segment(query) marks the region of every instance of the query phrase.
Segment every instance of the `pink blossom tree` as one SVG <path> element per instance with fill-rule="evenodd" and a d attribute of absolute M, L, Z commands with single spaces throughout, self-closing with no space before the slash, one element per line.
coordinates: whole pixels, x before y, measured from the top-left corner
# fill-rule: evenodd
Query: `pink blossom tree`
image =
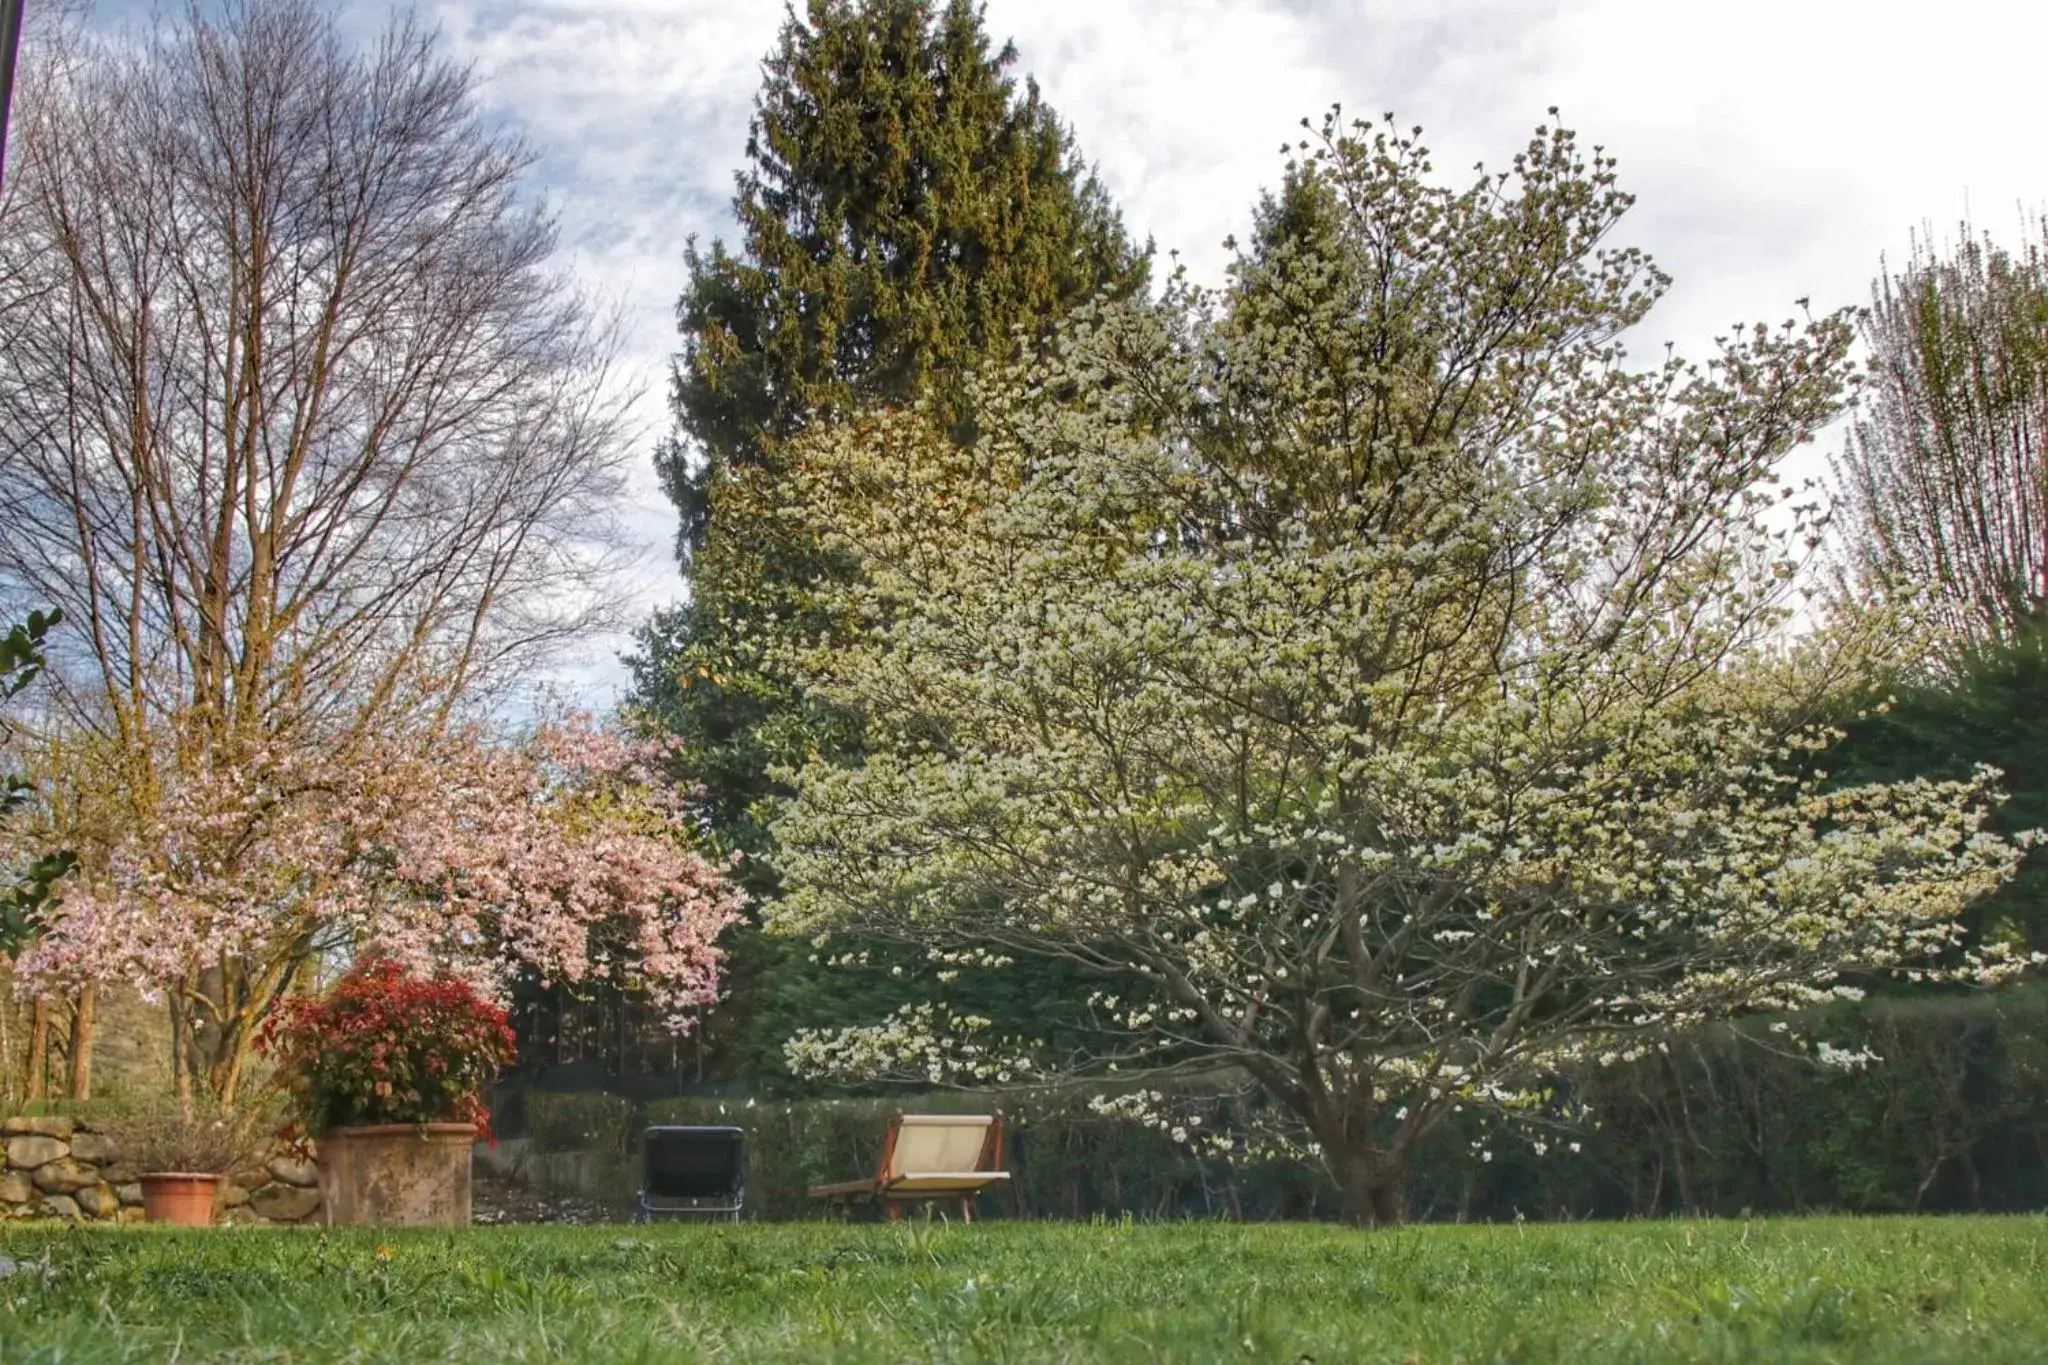
<path fill-rule="evenodd" d="M 501 1000 L 522 970 L 564 983 L 603 978 L 647 993 L 679 1032 L 717 995 L 721 958 L 714 939 L 738 913 L 741 896 L 692 846 L 681 817 L 642 772 L 646 749 L 576 717 L 511 743 L 477 729 L 379 738 L 336 751 L 300 744 L 217 754 L 191 763 L 102 861 L 79 874 L 18 966 L 25 976 L 62 984 L 119 978 L 170 1004 L 175 1073 L 181 1096 L 198 1086 L 225 1103 L 240 1089 L 256 1027 L 294 983 L 371 951 L 416 969 L 450 968 Z"/>

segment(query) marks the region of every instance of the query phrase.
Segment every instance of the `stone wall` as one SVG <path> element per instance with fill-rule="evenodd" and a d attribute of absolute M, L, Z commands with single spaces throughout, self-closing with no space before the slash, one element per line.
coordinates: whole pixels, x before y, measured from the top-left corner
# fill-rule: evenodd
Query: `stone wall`
<path fill-rule="evenodd" d="M 139 1221 L 143 1216 L 139 1169 L 122 1158 L 113 1141 L 85 1121 L 55 1117 L 13 1117 L 0 1124 L 0 1142 L 4 1142 L 4 1161 L 0 1161 L 0 1218 L 56 1218 L 86 1221 Z M 228 1223 L 292 1224 L 313 1221 L 320 1204 L 313 1165 L 279 1153 L 264 1163 L 228 1173 L 222 1188 L 218 1221 Z"/>

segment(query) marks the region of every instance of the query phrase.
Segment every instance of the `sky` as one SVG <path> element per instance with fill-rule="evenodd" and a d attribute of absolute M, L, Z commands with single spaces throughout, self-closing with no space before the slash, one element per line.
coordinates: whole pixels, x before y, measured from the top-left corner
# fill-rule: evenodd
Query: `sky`
<path fill-rule="evenodd" d="M 1227 259 L 1223 238 L 1245 229 L 1259 192 L 1279 180 L 1282 143 L 1330 106 L 1420 125 L 1445 177 L 1462 182 L 1476 161 L 1502 166 L 1555 105 L 1567 126 L 1619 157 L 1622 184 L 1639 198 L 1620 236 L 1650 252 L 1676 281 L 1630 344 L 1652 358 L 1669 342 L 1698 357 L 1734 322 L 1785 320 L 1805 296 L 1816 310 L 1863 303 L 1881 260 L 1902 258 L 1916 229 L 1949 235 L 1966 212 L 1993 236 L 2016 241 L 2023 211 L 2048 206 L 2048 146 L 2040 137 L 2038 61 L 2048 46 L 2048 4 L 2029 0 L 1526 0 L 986 0 L 987 27 L 1010 40 L 1123 210 L 1128 228 L 1214 283 Z M 560 214 L 565 260 L 594 296 L 620 308 L 624 342 L 620 381 L 633 392 L 639 446 L 648 453 L 667 424 L 665 389 L 686 240 L 732 234 L 729 202 L 761 69 L 784 14 L 779 0 L 421 0 L 457 56 L 474 64 L 487 106 L 524 129 L 540 153 L 534 184 Z M 645 457 L 637 458 L 626 525 L 645 553 L 624 591 L 648 609 L 684 593 L 670 555 L 674 517 Z M 622 687 L 621 639 L 604 639 L 573 664 L 562 682 L 600 705 Z M 351 27 L 375 20 L 373 6 L 354 0 L 344 12 Z M 1824 452 L 1807 453 L 1806 468 L 1824 471 Z"/>

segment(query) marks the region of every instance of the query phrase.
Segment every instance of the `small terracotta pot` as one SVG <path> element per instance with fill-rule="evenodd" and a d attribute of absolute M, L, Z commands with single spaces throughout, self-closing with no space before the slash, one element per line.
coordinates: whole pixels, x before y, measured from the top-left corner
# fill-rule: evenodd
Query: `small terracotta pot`
<path fill-rule="evenodd" d="M 219 1174 L 178 1172 L 142 1174 L 140 1179 L 146 1221 L 203 1227 L 211 1225 L 222 1179 Z"/>

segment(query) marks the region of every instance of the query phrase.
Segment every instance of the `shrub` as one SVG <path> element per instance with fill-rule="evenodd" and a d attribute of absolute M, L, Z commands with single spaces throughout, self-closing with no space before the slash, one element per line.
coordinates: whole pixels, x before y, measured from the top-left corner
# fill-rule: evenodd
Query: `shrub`
<path fill-rule="evenodd" d="M 624 1153 L 631 1147 L 634 1137 L 635 1107 L 629 1099 L 601 1093 L 573 1093 L 534 1091 L 526 1095 L 527 1134 L 535 1150 L 546 1152 L 602 1150 Z"/>
<path fill-rule="evenodd" d="M 482 998 L 471 984 L 446 974 L 423 980 L 386 959 L 375 959 L 354 967 L 325 997 L 286 1000 L 260 1030 L 259 1046 L 277 1061 L 306 1130 L 316 1135 L 341 1127 L 401 1123 L 474 1122 L 485 1139 L 492 1138 L 482 1092 L 514 1054 L 514 1038 L 504 1011 Z"/>
<path fill-rule="evenodd" d="M 168 1103 L 134 1109 L 103 1124 L 121 1156 L 143 1173 L 189 1173 L 224 1174 L 250 1163 L 263 1153 L 276 1119 L 261 1108 L 247 1106 L 222 1112 L 194 1111 Z"/>

